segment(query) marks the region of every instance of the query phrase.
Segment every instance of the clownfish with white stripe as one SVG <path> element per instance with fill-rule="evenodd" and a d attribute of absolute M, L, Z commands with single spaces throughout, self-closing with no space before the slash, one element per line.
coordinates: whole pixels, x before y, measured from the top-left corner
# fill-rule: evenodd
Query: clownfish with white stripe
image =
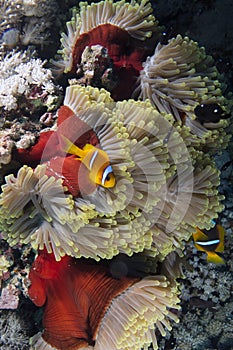
<path fill-rule="evenodd" d="M 111 188 L 115 186 L 115 178 L 112 167 L 109 160 L 108 156 L 106 152 L 90 144 L 86 144 L 82 149 L 77 146 L 68 139 L 63 135 L 61 135 L 63 142 L 63 150 L 67 153 L 69 153 L 77 156 L 77 160 L 81 161 L 84 166 L 89 170 L 89 177 L 92 182 L 103 187 L 107 188 Z"/>
<path fill-rule="evenodd" d="M 197 249 L 206 253 L 207 255 L 207 262 L 211 262 L 217 264 L 224 264 L 224 261 L 222 257 L 217 253 L 219 253 L 223 252 L 224 248 L 224 241 L 225 231 L 223 227 L 212 220 L 212 222 L 215 226 L 212 228 L 208 230 L 200 230 L 197 226 L 196 231 L 193 235 L 194 244 L 196 248 Z"/>

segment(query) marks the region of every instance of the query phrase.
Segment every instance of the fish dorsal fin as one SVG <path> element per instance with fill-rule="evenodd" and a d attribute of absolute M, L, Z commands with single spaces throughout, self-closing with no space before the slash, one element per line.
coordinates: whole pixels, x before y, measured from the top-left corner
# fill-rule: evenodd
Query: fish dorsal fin
<path fill-rule="evenodd" d="M 86 144 L 83 148 L 84 151 L 87 151 L 94 150 L 92 149 L 96 147 L 90 144 Z"/>
<path fill-rule="evenodd" d="M 206 241 L 208 240 L 208 236 L 197 227 L 196 226 L 196 231 L 193 235 L 194 242 L 199 241 Z"/>
<path fill-rule="evenodd" d="M 62 150 L 67 153 L 73 154 L 82 159 L 85 155 L 87 153 L 78 147 L 67 138 L 63 135 L 61 135 L 62 141 Z"/>

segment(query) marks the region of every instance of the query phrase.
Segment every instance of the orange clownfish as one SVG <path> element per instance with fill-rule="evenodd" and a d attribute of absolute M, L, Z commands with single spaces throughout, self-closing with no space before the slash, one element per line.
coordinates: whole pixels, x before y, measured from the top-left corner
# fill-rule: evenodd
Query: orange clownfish
<path fill-rule="evenodd" d="M 82 150 L 63 135 L 62 136 L 63 144 L 63 150 L 66 152 L 77 156 L 77 159 L 81 161 L 84 166 L 89 170 L 89 176 L 90 180 L 96 184 L 106 188 L 110 188 L 114 187 L 115 183 L 115 177 L 113 173 L 113 170 L 106 152 L 90 144 L 86 144 Z"/>
<path fill-rule="evenodd" d="M 215 225 L 214 227 L 208 230 L 200 230 L 197 226 L 196 231 L 193 235 L 194 243 L 195 247 L 200 251 L 204 251 L 207 255 L 207 262 L 211 262 L 217 264 L 224 264 L 224 260 L 223 259 L 218 253 L 219 253 L 223 252 L 224 248 L 224 240 L 225 232 L 224 228 L 220 225 L 215 223 L 216 222 L 212 220 L 212 221 Z"/>

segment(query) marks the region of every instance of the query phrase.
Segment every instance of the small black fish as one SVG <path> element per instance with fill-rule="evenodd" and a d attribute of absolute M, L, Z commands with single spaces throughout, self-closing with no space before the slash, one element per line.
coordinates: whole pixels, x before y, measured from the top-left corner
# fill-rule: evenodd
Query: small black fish
<path fill-rule="evenodd" d="M 196 106 L 194 110 L 196 116 L 200 123 L 203 124 L 207 122 L 217 123 L 222 119 L 226 119 L 230 117 L 230 114 L 225 114 L 224 110 L 221 107 L 221 106 L 216 103 L 208 104 L 202 104 L 204 103 L 201 104 Z"/>
<path fill-rule="evenodd" d="M 227 169 L 232 163 L 232 161 L 230 160 L 225 163 L 223 165 L 220 170 L 223 171 L 227 170 Z"/>
<path fill-rule="evenodd" d="M 170 26 L 170 27 L 166 29 L 166 30 L 161 33 L 160 38 L 160 42 L 162 45 L 166 45 L 168 44 L 170 39 L 173 37 L 174 37 L 174 30 L 172 26 Z"/>

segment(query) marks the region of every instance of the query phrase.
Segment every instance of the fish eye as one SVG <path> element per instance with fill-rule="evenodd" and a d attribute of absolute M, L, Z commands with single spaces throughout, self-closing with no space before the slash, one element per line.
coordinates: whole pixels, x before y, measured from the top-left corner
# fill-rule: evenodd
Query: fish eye
<path fill-rule="evenodd" d="M 102 175 L 102 186 L 107 185 L 108 188 L 109 184 L 111 187 L 111 183 L 112 181 L 114 182 L 113 170 L 112 169 L 111 165 L 108 165 L 105 169 Z"/>
<path fill-rule="evenodd" d="M 222 113 L 221 109 L 219 108 L 215 108 L 213 111 L 214 114 L 218 114 L 221 115 Z"/>

